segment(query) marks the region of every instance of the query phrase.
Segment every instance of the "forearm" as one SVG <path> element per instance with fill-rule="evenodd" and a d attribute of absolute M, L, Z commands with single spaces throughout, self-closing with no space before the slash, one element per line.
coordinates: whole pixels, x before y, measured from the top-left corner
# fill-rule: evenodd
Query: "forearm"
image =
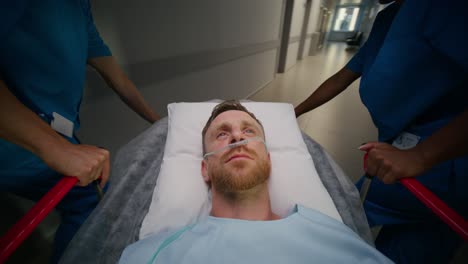
<path fill-rule="evenodd" d="M 357 79 L 360 75 L 349 70 L 344 68 L 332 76 L 323 83 L 304 101 L 295 108 L 296 117 L 301 115 L 318 107 L 327 102 L 339 94 L 347 88 L 353 81 Z"/>
<path fill-rule="evenodd" d="M 295 108 L 295 113 L 297 117 L 318 107 L 327 102 L 344 90 L 338 88 L 343 88 L 335 85 L 336 81 L 334 75 L 324 82 L 304 101 Z"/>
<path fill-rule="evenodd" d="M 78 185 L 85 186 L 100 176 L 102 177 L 101 186 L 106 184 L 109 174 L 109 154 L 107 150 L 101 149 L 93 146 L 83 145 L 74 145 L 61 136 L 33 112 L 24 105 L 9 91 L 4 82 L 0 80 L 0 137 L 8 141 L 27 149 L 40 158 L 52 169 L 63 175 L 76 176 L 79 180 Z"/>
<path fill-rule="evenodd" d="M 126 104 L 135 112 L 150 123 L 154 123 L 156 121 L 160 119 L 160 118 L 151 108 L 146 102 L 142 95 L 137 89 L 133 83 L 128 78 L 124 77 L 124 79 L 121 83 L 115 84 L 109 84 L 112 89 L 118 94 L 122 101 Z"/>
<path fill-rule="evenodd" d="M 46 150 L 53 149 L 59 145 L 70 144 L 50 127 L 49 125 L 42 120 L 33 112 L 21 103 L 9 90 L 3 81 L 0 81 L 0 137 L 6 140 L 22 147 L 41 157 Z"/>
<path fill-rule="evenodd" d="M 454 158 L 468 154 L 468 115 L 468 109 L 444 127 L 437 131 L 424 141 L 417 145 L 413 148 L 405 150 L 401 150 L 389 144 L 381 142 L 370 142 L 358 148 L 369 153 L 367 164 L 367 172 L 371 175 L 376 176 L 386 183 L 393 183 L 401 178 L 414 177 L 418 176 L 429 170 L 435 165 Z"/>
<path fill-rule="evenodd" d="M 107 83 L 129 107 L 143 118 L 149 122 L 152 123 L 160 119 L 160 118 L 151 108 L 146 102 L 134 84 L 129 80 L 127 76 L 116 62 L 115 58 L 111 57 L 101 57 L 97 58 L 89 59 L 88 63 L 97 70 Z"/>
<path fill-rule="evenodd" d="M 467 109 L 445 126 L 437 131 L 424 141 L 416 146 L 414 150 L 419 152 L 422 156 L 426 167 L 429 168 L 441 162 L 468 154 L 468 109 Z"/>

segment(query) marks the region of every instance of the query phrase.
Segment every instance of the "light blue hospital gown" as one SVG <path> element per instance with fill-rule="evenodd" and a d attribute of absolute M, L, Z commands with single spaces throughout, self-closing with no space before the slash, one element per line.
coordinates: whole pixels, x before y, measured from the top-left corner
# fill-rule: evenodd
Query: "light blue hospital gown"
<path fill-rule="evenodd" d="M 120 264 L 131 263 L 270 263 L 392 263 L 391 261 L 365 242 L 355 233 L 343 224 L 314 210 L 297 205 L 294 212 L 287 217 L 280 220 L 270 221 L 252 221 L 224 218 L 208 217 L 204 220 L 167 235 L 154 235 L 134 243 L 126 248 L 120 260 Z"/>

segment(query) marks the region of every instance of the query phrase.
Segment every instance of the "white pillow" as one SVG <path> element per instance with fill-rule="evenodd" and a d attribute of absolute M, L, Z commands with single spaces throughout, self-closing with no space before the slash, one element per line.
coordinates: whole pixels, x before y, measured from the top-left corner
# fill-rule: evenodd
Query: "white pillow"
<path fill-rule="evenodd" d="M 201 176 L 202 142 L 201 132 L 213 109 L 218 103 L 207 102 L 203 103 L 173 103 L 168 105 L 169 126 L 163 161 L 153 196 L 149 211 L 142 224 L 140 231 L 140 240 L 150 234 L 182 227 L 196 221 L 199 217 L 208 215 L 211 208 L 209 191 Z M 341 218 L 328 193 L 322 183 L 317 173 L 312 159 L 303 140 L 297 123 L 292 105 L 280 103 L 242 102 L 242 104 L 262 122 L 265 130 L 266 140 L 272 163 L 272 172 L 270 176 L 269 186 L 271 202 L 273 212 L 281 216 L 287 216 L 296 204 L 315 209 L 342 222 Z"/>

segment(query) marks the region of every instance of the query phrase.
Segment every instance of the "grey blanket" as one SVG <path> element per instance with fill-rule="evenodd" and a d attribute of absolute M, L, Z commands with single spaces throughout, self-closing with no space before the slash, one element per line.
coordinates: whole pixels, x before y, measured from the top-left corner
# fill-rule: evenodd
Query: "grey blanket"
<path fill-rule="evenodd" d="M 138 240 L 141 224 L 149 208 L 159 172 L 165 146 L 168 124 L 165 117 L 120 149 L 116 156 L 111 173 L 111 186 L 100 203 L 80 229 L 70 243 L 60 263 L 117 263 L 121 254 L 126 246 Z M 359 199 L 359 195 L 353 184 L 321 146 L 304 134 L 303 138 L 312 156 L 318 173 L 325 187 L 330 194 L 345 224 L 357 233 L 372 246 L 371 234 Z"/>

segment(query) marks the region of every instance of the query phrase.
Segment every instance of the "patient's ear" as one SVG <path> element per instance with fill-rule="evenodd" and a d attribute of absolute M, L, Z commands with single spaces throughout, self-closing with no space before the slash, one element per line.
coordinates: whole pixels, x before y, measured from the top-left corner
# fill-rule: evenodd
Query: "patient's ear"
<path fill-rule="evenodd" d="M 204 158 L 201 163 L 201 171 L 203 178 L 206 183 L 209 183 L 210 181 L 207 170 L 207 166 L 206 162 Z"/>

